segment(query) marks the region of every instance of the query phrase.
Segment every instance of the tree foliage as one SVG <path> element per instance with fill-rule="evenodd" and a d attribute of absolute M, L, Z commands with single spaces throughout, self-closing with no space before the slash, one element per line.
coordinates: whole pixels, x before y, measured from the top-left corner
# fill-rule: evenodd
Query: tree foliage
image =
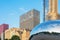
<path fill-rule="evenodd" d="M 19 36 L 15 35 L 13 35 L 11 39 L 12 40 L 21 40 Z"/>

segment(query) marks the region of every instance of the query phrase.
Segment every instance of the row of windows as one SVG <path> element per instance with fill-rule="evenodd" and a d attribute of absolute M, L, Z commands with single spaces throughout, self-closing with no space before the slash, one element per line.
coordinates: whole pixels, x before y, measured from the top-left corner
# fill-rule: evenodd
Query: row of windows
<path fill-rule="evenodd" d="M 21 19 L 25 19 L 30 17 L 33 16 L 38 16 L 40 14 L 37 12 L 31 12 L 27 13 L 21 16 Z"/>
<path fill-rule="evenodd" d="M 38 20 L 40 19 L 40 16 L 36 16 L 32 17 L 30 15 L 30 17 L 25 19 L 21 19 L 20 22 L 23 22 L 33 18 L 35 21 L 35 19 Z"/>
<path fill-rule="evenodd" d="M 30 26 L 31 28 L 34 24 L 32 21 L 21 25 L 21 27 L 28 29 L 30 29 Z"/>

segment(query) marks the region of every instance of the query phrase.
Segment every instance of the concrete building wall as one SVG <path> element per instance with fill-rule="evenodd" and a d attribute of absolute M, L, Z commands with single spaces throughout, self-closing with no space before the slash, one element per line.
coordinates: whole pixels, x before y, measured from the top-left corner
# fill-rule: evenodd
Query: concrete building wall
<path fill-rule="evenodd" d="M 20 31 L 21 32 L 19 28 L 12 28 L 5 31 L 5 39 L 12 39 L 10 38 L 14 35 L 18 35 L 17 36 L 21 37 Z"/>
<path fill-rule="evenodd" d="M 58 16 L 58 20 L 60 20 L 60 13 Z"/>
<path fill-rule="evenodd" d="M 60 14 L 58 14 L 58 0 L 49 0 L 49 10 L 47 15 L 46 16 L 46 21 L 56 20 L 60 19 Z"/>
<path fill-rule="evenodd" d="M 22 35 L 22 40 L 29 40 L 30 35 L 30 31 L 26 30 L 24 30 L 24 33 Z"/>
<path fill-rule="evenodd" d="M 40 12 L 37 10 L 34 9 L 30 11 L 25 14 L 21 15 L 20 18 L 20 28 L 23 28 L 31 30 L 38 24 L 40 23 Z"/>
<path fill-rule="evenodd" d="M 5 39 L 11 39 L 12 36 L 15 35 L 19 36 L 21 40 L 28 40 L 30 35 L 30 31 L 25 30 L 25 29 L 16 28 L 12 28 L 5 31 Z"/>
<path fill-rule="evenodd" d="M 49 0 L 49 12 L 53 12 L 58 13 L 58 0 Z"/>
<path fill-rule="evenodd" d="M 51 12 L 53 13 L 48 13 L 46 16 L 46 21 L 57 20 L 58 20 L 58 13 L 55 13 Z"/>

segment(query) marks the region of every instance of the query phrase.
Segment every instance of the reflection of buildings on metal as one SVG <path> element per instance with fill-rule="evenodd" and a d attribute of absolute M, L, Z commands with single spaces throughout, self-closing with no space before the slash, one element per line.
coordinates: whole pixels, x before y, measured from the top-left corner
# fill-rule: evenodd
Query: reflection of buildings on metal
<path fill-rule="evenodd" d="M 54 33 L 56 32 L 51 33 L 47 32 L 42 32 L 35 34 L 31 36 L 29 40 L 60 40 L 60 33 Z"/>
<path fill-rule="evenodd" d="M 34 9 L 30 11 L 25 14 L 21 15 L 20 18 L 20 28 L 24 28 L 31 31 L 36 25 L 40 23 L 40 12 L 37 10 Z"/>
<path fill-rule="evenodd" d="M 30 35 L 30 31 L 25 30 L 25 29 L 16 28 L 12 28 L 5 31 L 5 39 L 11 39 L 12 36 L 15 35 L 19 36 L 21 40 L 28 40 Z"/>
<path fill-rule="evenodd" d="M 56 20 L 60 19 L 60 14 L 58 14 L 58 0 L 49 0 L 49 10 L 47 15 L 46 16 L 46 21 L 51 20 Z"/>
<path fill-rule="evenodd" d="M 30 39 L 33 40 L 44 40 L 42 39 L 47 40 L 60 40 L 60 20 L 55 20 L 57 21 L 49 21 L 42 23 L 41 23 L 34 28 L 31 32 L 32 37 L 31 35 Z M 45 33 L 43 33 L 44 31 Z M 42 32 L 42 33 L 41 34 L 41 32 Z M 48 33 L 48 32 L 49 32 L 50 33 Z M 53 32 L 54 32 L 54 33 L 53 34 Z M 46 32 L 47 32 L 47 33 L 46 33 Z"/>
<path fill-rule="evenodd" d="M 57 21 L 49 21 L 42 23 L 38 24 L 40 25 L 35 26 L 35 28 L 31 31 L 31 35 L 34 34 L 41 32 L 47 31 L 50 32 L 60 32 L 60 20 L 55 20 Z"/>
<path fill-rule="evenodd" d="M 0 34 L 1 40 L 4 40 L 5 36 L 5 30 L 7 30 L 9 26 L 8 24 L 4 24 L 0 25 Z"/>

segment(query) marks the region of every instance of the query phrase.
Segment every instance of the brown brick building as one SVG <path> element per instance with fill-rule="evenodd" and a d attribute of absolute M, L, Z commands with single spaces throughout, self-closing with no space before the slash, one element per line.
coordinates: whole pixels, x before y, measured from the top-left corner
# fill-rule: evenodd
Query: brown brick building
<path fill-rule="evenodd" d="M 20 16 L 20 28 L 24 28 L 30 30 L 31 31 L 36 25 L 40 23 L 40 12 L 38 10 L 32 9 L 34 10 L 31 10 L 24 14 Z"/>

